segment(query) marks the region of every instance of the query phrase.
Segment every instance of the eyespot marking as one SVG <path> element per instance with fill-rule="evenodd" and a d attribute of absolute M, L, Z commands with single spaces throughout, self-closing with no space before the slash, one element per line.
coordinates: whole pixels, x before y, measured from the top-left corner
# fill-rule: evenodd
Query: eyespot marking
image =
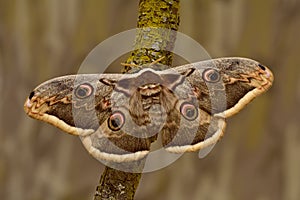
<path fill-rule="evenodd" d="M 218 82 L 219 81 L 221 77 L 218 71 L 214 69 L 210 68 L 205 70 L 204 70 L 202 74 L 203 79 L 207 82 L 214 83 Z"/>
<path fill-rule="evenodd" d="M 180 107 L 180 111 L 183 117 L 190 121 L 191 121 L 195 120 L 198 116 L 198 110 L 195 105 L 192 104 L 187 102 L 183 102 L 185 103 L 182 103 Z"/>
<path fill-rule="evenodd" d="M 108 127 L 113 131 L 117 131 L 121 129 L 125 122 L 125 117 L 123 113 L 119 111 L 115 111 L 115 113 L 114 111 L 110 117 L 109 116 L 108 123 Z"/>
<path fill-rule="evenodd" d="M 75 89 L 75 96 L 80 99 L 83 99 L 88 97 L 92 95 L 94 90 L 93 87 L 94 86 L 92 86 L 88 83 L 84 83 L 80 85 Z"/>

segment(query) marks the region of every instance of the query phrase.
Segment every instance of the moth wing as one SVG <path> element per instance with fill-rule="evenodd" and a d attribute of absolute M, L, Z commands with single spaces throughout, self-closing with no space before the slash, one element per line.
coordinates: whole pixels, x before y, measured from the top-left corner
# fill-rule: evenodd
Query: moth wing
<path fill-rule="evenodd" d="M 115 133 L 110 130 L 104 122 L 99 129 L 95 132 L 87 136 L 82 136 L 80 137 L 83 144 L 90 154 L 98 160 L 102 162 L 109 162 L 116 163 L 131 162 L 139 160 L 145 157 L 149 153 L 151 141 L 147 138 L 138 138 L 130 135 L 121 130 Z"/>
<path fill-rule="evenodd" d="M 161 132 L 162 134 L 163 145 L 167 151 L 174 153 L 194 152 L 195 151 L 201 150 L 201 154 L 207 154 L 218 140 L 222 137 L 226 126 L 226 122 L 224 118 L 214 117 L 213 113 L 215 108 L 218 109 L 222 106 L 225 106 L 221 102 L 221 106 L 218 100 L 211 98 L 211 93 L 215 89 L 203 81 L 202 74 L 205 69 L 214 67 L 212 62 L 203 61 L 203 62 L 176 67 L 171 69 L 185 76 L 185 81 L 175 89 L 175 92 L 181 101 L 190 101 L 190 99 L 195 99 L 193 104 L 196 106 L 198 115 L 194 120 L 188 120 L 182 116 L 182 112 L 180 109 L 180 105 L 175 106 L 170 115 L 168 115 L 167 121 Z M 181 87 L 185 84 L 185 88 Z M 180 90 L 177 93 L 176 90 Z"/>
<path fill-rule="evenodd" d="M 95 109 L 89 113 L 98 119 L 98 126 L 97 130 L 90 134 L 80 136 L 82 143 L 91 155 L 100 161 L 110 165 L 112 164 L 137 161 L 143 158 L 148 154 L 150 149 L 151 139 L 141 136 L 137 137 L 130 132 L 137 132 L 132 124 L 131 117 L 128 111 L 129 110 L 128 105 L 124 99 L 124 95 L 122 92 L 114 90 L 117 83 L 124 78 L 131 78 L 130 74 L 123 75 L 101 74 L 99 81 L 96 86 L 98 91 L 95 92 L 101 97 L 99 99 L 96 94 L 95 105 Z M 111 127 L 115 123 L 112 118 L 116 111 L 121 109 L 123 114 L 119 114 L 120 120 L 123 123 L 119 129 L 114 129 Z M 135 128 L 139 128 L 136 125 Z"/>
<path fill-rule="evenodd" d="M 201 150 L 201 155 L 206 155 L 218 141 L 223 135 L 226 127 L 226 123 L 224 118 L 210 117 L 204 112 L 200 110 L 200 114 L 198 118 L 191 122 L 179 116 L 176 117 L 182 120 L 167 119 L 167 122 L 161 132 L 163 145 L 168 152 L 175 153 L 193 152 Z"/>

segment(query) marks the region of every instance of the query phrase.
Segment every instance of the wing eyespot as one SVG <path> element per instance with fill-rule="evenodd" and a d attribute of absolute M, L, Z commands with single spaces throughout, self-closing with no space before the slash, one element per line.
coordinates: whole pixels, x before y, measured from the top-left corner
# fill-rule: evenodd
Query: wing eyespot
<path fill-rule="evenodd" d="M 88 97 L 92 95 L 94 90 L 93 86 L 92 86 L 88 83 L 84 83 L 80 85 L 75 89 L 75 96 L 80 99 L 83 99 Z"/>
<path fill-rule="evenodd" d="M 207 82 L 211 83 L 215 83 L 219 81 L 220 81 L 221 77 L 219 72 L 217 70 L 210 68 L 209 69 L 205 69 L 202 74 L 202 78 Z"/>
<path fill-rule="evenodd" d="M 125 122 L 125 117 L 123 113 L 119 111 L 116 111 L 112 113 L 108 120 L 108 127 L 113 131 L 117 131 L 121 129 Z"/>
<path fill-rule="evenodd" d="M 195 120 L 198 116 L 198 110 L 196 106 L 190 103 L 186 102 L 185 102 L 181 104 L 180 108 L 180 112 L 184 118 L 190 121 L 191 121 Z"/>

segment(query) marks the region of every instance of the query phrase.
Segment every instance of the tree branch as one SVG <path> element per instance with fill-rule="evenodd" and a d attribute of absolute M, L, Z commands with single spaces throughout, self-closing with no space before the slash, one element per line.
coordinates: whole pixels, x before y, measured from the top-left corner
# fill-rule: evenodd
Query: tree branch
<path fill-rule="evenodd" d="M 135 45 L 135 49 L 125 63 L 133 65 L 125 65 L 122 73 L 130 73 L 135 68 L 134 65 L 142 66 L 142 65 L 153 62 L 164 56 L 166 59 L 160 60 L 161 64 L 169 66 L 171 65 L 173 56 L 171 52 L 172 48 L 176 38 L 176 31 L 178 30 L 179 22 L 179 4 L 180 0 L 140 0 L 139 5 L 139 12 L 137 26 L 141 30 L 137 31 Z M 141 173 L 132 173 L 120 171 L 109 167 L 106 167 L 102 175 L 93 200 L 108 199 L 114 199 L 129 200 L 133 199 L 141 177 Z M 143 168 L 145 159 L 134 163 L 134 166 L 139 169 Z M 165 31 L 160 31 L 162 27 Z M 153 47 L 151 48 L 144 48 L 146 47 Z"/>

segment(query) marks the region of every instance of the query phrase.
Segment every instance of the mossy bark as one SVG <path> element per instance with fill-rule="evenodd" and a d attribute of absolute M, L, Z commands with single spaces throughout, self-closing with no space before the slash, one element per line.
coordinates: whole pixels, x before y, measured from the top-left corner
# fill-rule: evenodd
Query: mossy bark
<path fill-rule="evenodd" d="M 135 44 L 135 49 L 125 63 L 130 64 L 125 66 L 124 65 L 123 73 L 131 73 L 134 69 L 136 65 L 140 66 L 151 63 L 163 57 L 163 59 L 159 62 L 164 65 L 171 66 L 173 56 L 171 51 L 176 38 L 176 31 L 178 30 L 179 22 L 179 4 L 180 0 L 140 0 L 139 5 L 139 12 L 137 26 L 139 29 L 137 32 Z M 108 199 L 115 199 L 128 200 L 133 199 L 141 177 L 141 173 L 132 173 L 120 171 L 109 167 L 106 167 L 102 175 L 93 200 Z M 144 160 L 138 162 L 138 167 L 142 168 L 144 164 Z"/>
<path fill-rule="evenodd" d="M 176 38 L 176 32 L 179 26 L 179 0 L 140 0 L 139 5 L 139 12 L 137 26 L 138 29 L 135 44 L 135 50 L 131 54 L 131 56 L 127 59 L 126 63 L 133 64 L 141 66 L 145 64 L 153 62 L 157 60 L 162 57 L 166 58 L 160 61 L 160 63 L 165 65 L 170 66 L 172 62 L 172 53 L 171 51 Z M 123 70 L 124 73 L 128 73 L 135 66 L 125 66 Z"/>

